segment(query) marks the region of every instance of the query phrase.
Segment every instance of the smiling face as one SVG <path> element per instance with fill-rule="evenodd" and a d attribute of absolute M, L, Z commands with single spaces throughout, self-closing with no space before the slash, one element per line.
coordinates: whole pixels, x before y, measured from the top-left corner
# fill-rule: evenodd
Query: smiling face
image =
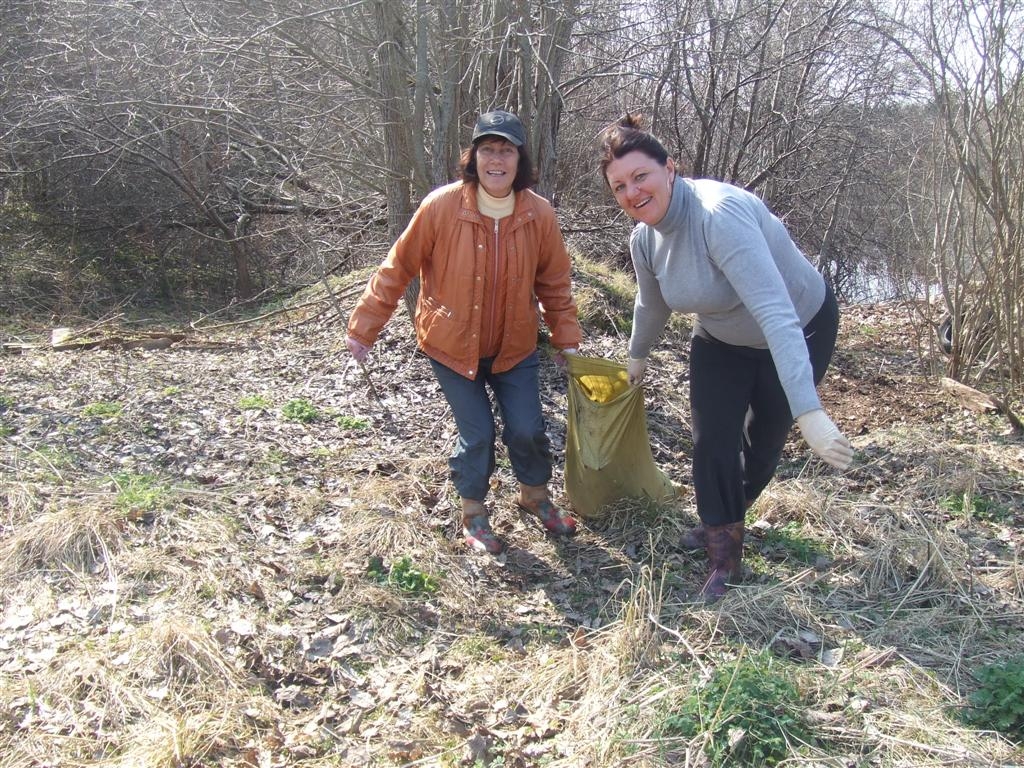
<path fill-rule="evenodd" d="M 642 151 L 634 150 L 610 162 L 606 169 L 606 179 L 621 209 L 636 220 L 649 225 L 655 225 L 663 219 L 667 212 L 671 199 L 672 187 L 675 177 L 675 165 L 670 157 L 663 165 Z"/>
<path fill-rule="evenodd" d="M 476 146 L 476 169 L 480 184 L 488 194 L 494 197 L 504 197 L 511 193 L 518 169 L 519 149 L 509 141 L 497 136 L 483 138 Z"/>

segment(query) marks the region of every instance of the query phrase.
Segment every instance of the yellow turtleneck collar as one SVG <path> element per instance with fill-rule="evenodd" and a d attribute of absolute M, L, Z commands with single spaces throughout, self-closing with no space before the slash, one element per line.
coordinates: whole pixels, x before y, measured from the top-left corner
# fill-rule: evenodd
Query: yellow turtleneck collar
<path fill-rule="evenodd" d="M 502 198 L 494 197 L 486 192 L 482 185 L 477 184 L 477 201 L 479 210 L 482 214 L 498 220 L 511 215 L 513 213 L 515 205 L 515 191 Z"/>

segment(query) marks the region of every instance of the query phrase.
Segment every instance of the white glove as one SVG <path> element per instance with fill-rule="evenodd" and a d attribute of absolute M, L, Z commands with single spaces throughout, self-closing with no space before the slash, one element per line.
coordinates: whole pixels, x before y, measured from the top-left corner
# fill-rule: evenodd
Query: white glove
<path fill-rule="evenodd" d="M 638 386 L 642 381 L 646 368 L 647 362 L 647 358 L 629 358 L 627 366 L 627 373 L 628 381 L 631 386 Z"/>
<path fill-rule="evenodd" d="M 365 361 L 369 353 L 371 346 L 365 344 L 352 337 L 347 337 L 346 343 L 348 350 L 352 356 L 357 362 L 362 363 Z"/>
<path fill-rule="evenodd" d="M 851 464 L 854 451 L 850 443 L 822 409 L 815 409 L 799 416 L 797 422 L 803 436 L 815 454 L 834 467 L 841 470 L 847 469 Z"/>

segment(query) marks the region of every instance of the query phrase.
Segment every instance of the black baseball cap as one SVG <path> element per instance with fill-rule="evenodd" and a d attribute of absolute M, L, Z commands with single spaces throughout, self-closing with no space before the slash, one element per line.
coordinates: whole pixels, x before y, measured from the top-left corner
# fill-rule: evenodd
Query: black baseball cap
<path fill-rule="evenodd" d="M 497 110 L 481 114 L 478 118 L 473 133 L 472 139 L 474 143 L 481 137 L 492 135 L 506 139 L 518 147 L 523 146 L 526 142 L 524 129 L 521 122 L 517 116 L 507 111 Z"/>

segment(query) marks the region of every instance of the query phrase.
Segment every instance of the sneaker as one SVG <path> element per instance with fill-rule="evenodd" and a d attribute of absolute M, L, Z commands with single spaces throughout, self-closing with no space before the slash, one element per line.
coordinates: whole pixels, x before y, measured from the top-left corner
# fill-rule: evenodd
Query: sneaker
<path fill-rule="evenodd" d="M 553 504 L 549 499 L 545 499 L 526 501 L 519 499 L 518 506 L 523 510 L 538 517 L 541 521 L 544 528 L 550 533 L 557 536 L 573 536 L 576 532 L 576 522 L 573 517 Z"/>
<path fill-rule="evenodd" d="M 474 515 L 463 520 L 463 534 L 465 538 L 465 542 L 472 550 L 495 555 L 500 554 L 504 547 L 491 528 L 488 515 Z"/>

